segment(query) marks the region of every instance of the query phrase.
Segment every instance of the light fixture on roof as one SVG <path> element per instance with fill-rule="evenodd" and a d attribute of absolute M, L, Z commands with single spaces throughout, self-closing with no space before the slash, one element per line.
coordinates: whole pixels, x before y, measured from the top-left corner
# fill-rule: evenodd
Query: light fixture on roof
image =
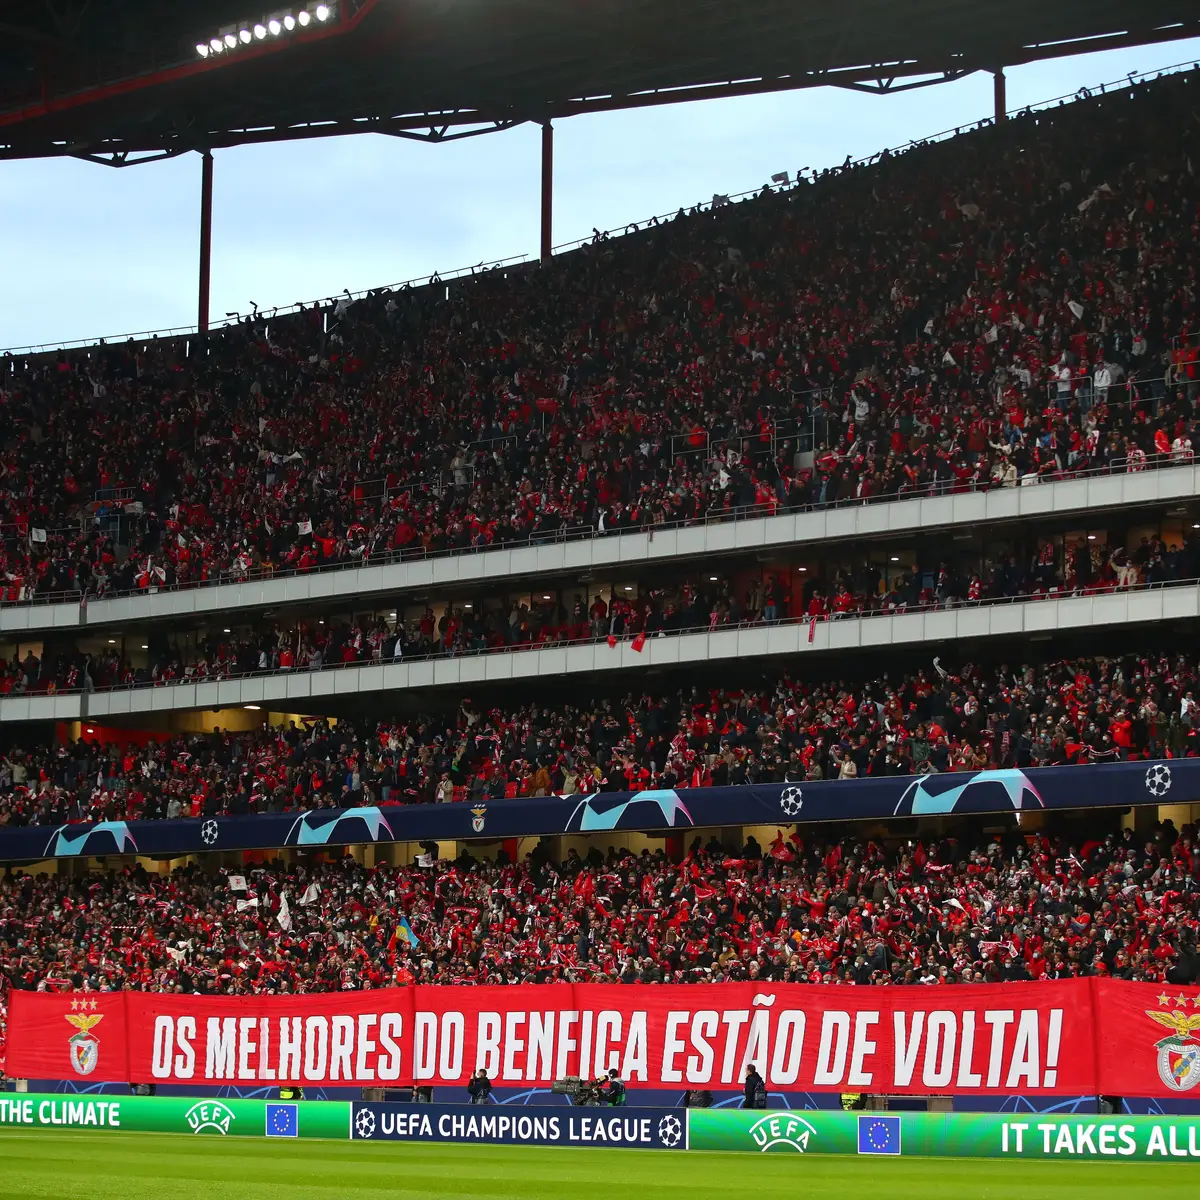
<path fill-rule="evenodd" d="M 260 711 L 260 706 L 251 704 L 244 705 L 245 710 L 250 711 Z"/>
<path fill-rule="evenodd" d="M 897 564 L 900 560 L 898 556 L 891 556 L 890 561 Z"/>
<path fill-rule="evenodd" d="M 141 644 L 141 649 L 146 650 L 150 649 L 149 648 L 148 644 Z"/>
<path fill-rule="evenodd" d="M 315 21 L 326 24 L 335 12 L 335 6 L 324 3 L 310 4 L 299 10 L 282 10 L 262 17 L 252 23 L 248 21 L 229 26 L 220 30 L 218 36 L 206 42 L 196 42 L 196 52 L 202 58 L 228 50 L 232 51 L 255 42 L 309 28 Z"/>

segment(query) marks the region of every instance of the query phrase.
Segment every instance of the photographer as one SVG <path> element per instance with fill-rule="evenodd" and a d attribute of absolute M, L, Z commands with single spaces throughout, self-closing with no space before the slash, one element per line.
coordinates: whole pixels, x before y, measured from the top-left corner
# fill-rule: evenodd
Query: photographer
<path fill-rule="evenodd" d="M 473 1105 L 487 1104 L 491 1099 L 492 1085 L 487 1073 L 482 1067 L 469 1080 L 467 1087 L 470 1099 L 469 1103 Z"/>
<path fill-rule="evenodd" d="M 607 1084 L 602 1084 L 601 1100 L 610 1106 L 624 1106 L 627 1102 L 627 1093 L 625 1085 L 620 1079 L 616 1069 L 611 1069 L 608 1074 Z"/>

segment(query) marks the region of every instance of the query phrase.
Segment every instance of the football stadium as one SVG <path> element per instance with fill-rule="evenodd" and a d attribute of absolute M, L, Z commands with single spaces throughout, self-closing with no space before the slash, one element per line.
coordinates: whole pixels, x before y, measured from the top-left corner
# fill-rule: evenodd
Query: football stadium
<path fill-rule="evenodd" d="M 336 0 L 256 13 L 239 0 L 28 2 L 0 23 L 0 161 L 72 158 L 120 169 L 190 154 L 202 161 L 196 326 L 152 336 L 9 349 L 0 365 L 0 1194 L 12 1198 L 538 1197 L 837 1196 L 873 1188 L 897 1197 L 1194 1196 L 1200 1172 L 1200 70 L 1191 62 L 1010 109 L 1006 69 L 1200 36 L 1195 6 L 1170 0 L 981 6 L 942 0 L 541 4 Z M 531 124 L 541 127 L 539 256 L 211 320 L 214 161 L 231 148 L 372 133 L 438 144 Z M 980 73 L 991 77 L 989 118 L 836 168 L 795 172 L 565 247 L 554 239 L 554 127 L 570 117 L 820 87 L 902 93 Z"/>

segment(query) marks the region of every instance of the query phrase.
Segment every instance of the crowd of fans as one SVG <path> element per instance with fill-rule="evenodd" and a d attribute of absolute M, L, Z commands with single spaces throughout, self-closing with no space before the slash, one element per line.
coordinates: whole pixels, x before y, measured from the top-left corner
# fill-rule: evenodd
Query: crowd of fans
<path fill-rule="evenodd" d="M 142 745 L 89 740 L 9 750 L 0 760 L 0 825 L 57 824 L 84 820 L 173 818 L 321 807 L 493 800 L 524 796 L 828 779 L 1190 756 L 1200 747 L 1200 692 L 1195 655 L 1151 655 L 1027 664 L 963 665 L 950 671 L 936 658 L 929 670 L 881 675 L 866 683 L 779 677 L 771 684 L 743 689 L 694 687 L 673 693 L 550 705 L 530 704 L 490 708 L 465 703 L 456 711 L 360 722 L 319 720 L 251 731 L 152 737 Z"/>
<path fill-rule="evenodd" d="M 612 587 L 593 596 L 560 592 L 505 602 L 448 603 L 438 616 L 430 606 L 418 615 L 374 613 L 350 618 L 308 619 L 212 632 L 155 645 L 149 654 L 124 656 L 117 645 L 94 656 L 60 644 L 40 657 L 31 650 L 0 661 L 0 695 L 42 694 L 217 680 L 259 674 L 549 647 L 607 640 L 613 647 L 629 639 L 642 649 L 646 639 L 699 630 L 722 630 L 791 620 L 813 622 L 876 614 L 912 612 L 1023 599 L 1063 598 L 1200 579 L 1200 539 L 1189 533 L 1180 544 L 1146 536 L 1130 551 L 1119 536 L 1111 546 L 1104 535 L 1081 536 L 1073 543 L 1044 537 L 1026 545 L 1008 545 L 987 556 L 943 547 L 921 554 L 927 566 L 914 563 L 883 570 L 864 557 L 858 563 L 816 560 L 801 573 L 784 567 L 726 575 L 695 575 L 643 588 Z"/>
<path fill-rule="evenodd" d="M 203 343 L 106 347 L 53 360 L 6 361 L 0 379 L 0 575 L 6 600 L 56 592 L 102 594 L 462 549 L 583 531 L 602 533 L 753 507 L 757 512 L 949 489 L 1016 485 L 1093 469 L 1139 470 L 1151 462 L 1190 462 L 1197 441 L 1198 355 L 1194 277 L 1200 149 L 1194 113 L 1200 82 L 1192 72 L 1039 113 L 731 206 L 691 214 L 530 267 L 313 307 L 286 319 L 251 318 Z"/>
<path fill-rule="evenodd" d="M 352 860 L 243 868 L 214 875 L 193 864 L 164 877 L 136 867 L 102 875 L 10 876 L 0 880 L 0 987 L 55 991 L 130 989 L 215 994 L 292 993 L 424 983 L 661 982 L 763 981 L 932 985 L 1089 976 L 1192 984 L 1199 979 L 1200 864 L 1192 825 L 1177 831 L 1168 821 L 1147 841 L 1126 832 L 1075 842 L 1048 835 L 883 844 L 852 835 L 828 845 L 780 833 L 765 850 L 752 837 L 739 850 L 697 838 L 683 861 L 613 848 L 553 864 L 537 851 L 520 863 L 462 859 L 425 866 L 364 868 Z"/>

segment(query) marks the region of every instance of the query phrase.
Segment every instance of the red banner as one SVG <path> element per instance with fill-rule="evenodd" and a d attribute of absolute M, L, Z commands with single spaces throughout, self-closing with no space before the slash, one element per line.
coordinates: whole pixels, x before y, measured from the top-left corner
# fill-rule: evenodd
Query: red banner
<path fill-rule="evenodd" d="M 1126 1010 L 1151 1030 L 1147 1000 L 1108 999 L 1102 1025 L 1109 1049 L 1099 1055 L 1091 981 L 923 988 L 862 988 L 766 984 L 687 986 L 556 985 L 515 987 L 431 987 L 290 996 L 213 997 L 140 993 L 59 994 L 16 992 L 11 995 L 7 1070 L 12 1077 L 206 1085 L 464 1083 L 477 1067 L 484 1066 L 497 1086 L 543 1086 L 568 1075 L 595 1076 L 615 1067 L 630 1087 L 739 1088 L 747 1063 L 754 1063 L 772 1090 L 930 1094 L 1091 1093 L 1168 1094 L 1157 1080 L 1154 1049 L 1148 1069 L 1137 1059 L 1137 1089 L 1097 1078 L 1097 1063 L 1123 1071 L 1127 1060 Z M 1140 985 L 1108 984 L 1118 991 Z"/>
<path fill-rule="evenodd" d="M 1102 1093 L 1126 1096 L 1168 1097 L 1188 1092 L 1200 1083 L 1200 987 L 1096 980 L 1095 984 L 1096 1058 Z"/>

